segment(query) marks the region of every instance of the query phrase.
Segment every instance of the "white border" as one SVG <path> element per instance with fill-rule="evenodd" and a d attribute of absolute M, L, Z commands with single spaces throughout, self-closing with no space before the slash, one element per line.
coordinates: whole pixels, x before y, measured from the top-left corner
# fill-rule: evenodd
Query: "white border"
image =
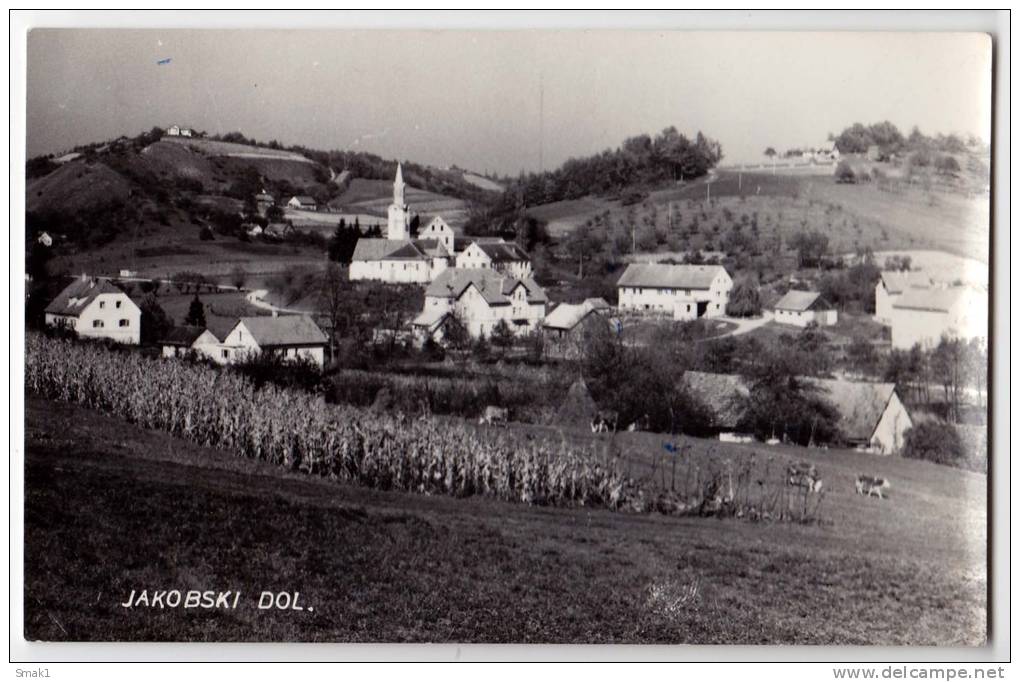
<path fill-rule="evenodd" d="M 1009 363 L 1009 119 L 1009 16 L 1001 11 L 929 12 L 774 12 L 757 10 L 716 12 L 464 12 L 242 12 L 13 12 L 10 16 L 10 263 L 9 314 L 10 458 L 11 636 L 11 661 L 161 661 L 522 660 L 847 661 L 1003 661 L 1009 658 L 1010 536 L 1009 399 L 1005 368 Z M 24 263 L 22 257 L 24 234 L 25 74 L 27 29 L 45 27 L 166 28 L 445 28 L 449 29 L 604 28 L 707 30 L 752 30 L 981 31 L 993 35 L 995 74 L 993 213 L 995 224 L 992 261 L 994 332 L 993 370 L 997 379 L 992 394 L 993 413 L 994 473 L 989 499 L 996 506 L 990 519 L 992 575 L 995 594 L 990 647 L 969 649 L 867 647 L 555 646 L 490 645 L 170 644 L 45 644 L 24 642 L 22 616 L 22 548 L 24 408 Z M 761 671 L 741 666 L 750 675 L 760 676 Z M 104 673 L 119 678 L 117 668 Z M 812 666 L 819 673 L 828 667 Z"/>

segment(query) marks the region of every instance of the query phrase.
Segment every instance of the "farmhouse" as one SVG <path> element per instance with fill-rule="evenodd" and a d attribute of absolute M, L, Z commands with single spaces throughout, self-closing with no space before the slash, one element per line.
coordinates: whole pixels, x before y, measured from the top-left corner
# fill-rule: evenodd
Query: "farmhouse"
<path fill-rule="evenodd" d="M 235 362 L 259 353 L 271 353 L 289 360 L 308 359 L 321 368 L 324 364 L 324 350 L 327 343 L 326 336 L 308 315 L 282 315 L 276 316 L 242 317 L 236 322 L 220 344 L 209 348 L 205 351 L 214 361 L 224 364 Z"/>
<path fill-rule="evenodd" d="M 891 324 L 893 312 L 892 307 L 905 291 L 912 289 L 930 289 L 933 285 L 931 277 L 919 271 L 883 271 L 875 289 L 875 320 L 887 324 Z"/>
<path fill-rule="evenodd" d="M 590 298 L 579 304 L 560 303 L 545 318 L 543 322 L 543 329 L 550 338 L 557 339 L 568 337 L 581 328 L 589 318 L 606 319 L 611 310 L 610 305 L 602 298 Z"/>
<path fill-rule="evenodd" d="M 839 415 L 838 428 L 845 443 L 858 449 L 885 455 L 898 453 L 902 447 L 905 432 L 913 425 L 908 413 L 896 393 L 894 384 L 806 378 L 806 382 L 817 389 L 820 397 L 832 405 Z M 742 376 L 689 371 L 684 373 L 683 379 L 691 395 L 709 412 L 711 430 L 718 433 L 721 440 L 737 441 L 748 439 L 748 434 L 739 432 L 743 402 L 751 395 L 746 381 Z"/>
<path fill-rule="evenodd" d="M 136 345 L 140 343 L 140 331 L 141 311 L 126 293 L 106 280 L 97 280 L 83 275 L 63 290 L 45 309 L 45 321 L 48 326 L 74 329 L 80 337 L 93 338 L 108 338 L 118 342 Z"/>
<path fill-rule="evenodd" d="M 189 128 L 184 128 L 177 125 L 172 125 L 167 129 L 166 134 L 170 136 L 193 137 L 193 131 Z"/>
<path fill-rule="evenodd" d="M 896 349 L 911 349 L 916 343 L 926 348 L 937 345 L 942 336 L 965 339 L 978 338 L 987 338 L 988 328 L 988 297 L 986 291 L 969 285 L 940 289 L 909 289 L 892 303 L 892 347 Z"/>
<path fill-rule="evenodd" d="M 524 279 L 532 275 L 532 268 L 529 256 L 516 243 L 500 241 L 473 241 L 461 252 L 456 255 L 456 267 L 463 269 L 489 268 L 506 275 L 520 279 Z"/>
<path fill-rule="evenodd" d="M 630 264 L 617 282 L 619 306 L 620 311 L 653 312 L 673 314 L 674 319 L 686 320 L 724 315 L 733 281 L 723 266 L 652 264 Z"/>
<path fill-rule="evenodd" d="M 211 349 L 221 342 L 209 329 L 198 326 L 181 326 L 172 328 L 159 343 L 162 348 L 162 356 L 166 358 L 183 357 L 191 353 L 207 355 L 212 355 Z"/>
<path fill-rule="evenodd" d="M 317 205 L 315 199 L 306 195 L 295 195 L 290 198 L 287 203 L 287 206 L 295 209 L 311 211 L 317 211 Z"/>
<path fill-rule="evenodd" d="M 487 269 L 464 270 L 457 268 L 450 268 L 441 273 L 426 289 L 423 311 L 412 323 L 416 335 L 421 342 L 430 335 L 437 340 L 442 340 L 436 333 L 442 330 L 447 315 L 456 314 L 472 337 L 489 336 L 500 321 L 505 321 L 514 334 L 525 334 L 537 329 L 545 317 L 547 298 L 545 293 L 532 278 L 518 279 Z"/>
<path fill-rule="evenodd" d="M 806 327 L 813 323 L 822 326 L 830 326 L 835 324 L 837 320 L 837 311 L 822 298 L 820 292 L 790 290 L 775 304 L 774 318 L 777 323 Z"/>
<path fill-rule="evenodd" d="M 810 383 L 820 389 L 821 396 L 835 407 L 839 415 L 838 427 L 846 443 L 858 449 L 884 455 L 897 454 L 903 446 L 905 432 L 913 425 L 908 413 L 895 391 L 895 384 L 889 383 L 854 382 L 842 380 L 810 379 Z"/>

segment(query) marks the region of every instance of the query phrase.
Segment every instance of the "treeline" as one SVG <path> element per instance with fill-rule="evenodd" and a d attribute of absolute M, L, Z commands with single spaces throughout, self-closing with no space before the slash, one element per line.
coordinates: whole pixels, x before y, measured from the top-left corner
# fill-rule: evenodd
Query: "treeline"
<path fill-rule="evenodd" d="M 557 169 L 503 180 L 507 190 L 485 210 L 472 215 L 466 230 L 472 233 L 499 231 L 520 232 L 525 208 L 557 201 L 577 199 L 592 194 L 629 200 L 631 193 L 640 200 L 640 187 L 654 185 L 669 181 L 689 180 L 703 176 L 721 160 L 723 155 L 721 145 L 699 131 L 693 140 L 682 134 L 672 125 L 654 137 L 644 134 L 629 138 L 618 147 L 590 156 L 570 159 Z"/>
<path fill-rule="evenodd" d="M 984 146 L 982 141 L 973 134 L 965 138 L 955 134 L 937 134 L 932 136 L 926 135 L 915 125 L 906 137 L 895 125 L 888 121 L 867 125 L 857 122 L 846 128 L 835 137 L 835 145 L 841 153 L 866 153 L 871 146 L 877 146 L 881 155 L 906 152 L 938 152 L 952 154 L 958 154 Z"/>

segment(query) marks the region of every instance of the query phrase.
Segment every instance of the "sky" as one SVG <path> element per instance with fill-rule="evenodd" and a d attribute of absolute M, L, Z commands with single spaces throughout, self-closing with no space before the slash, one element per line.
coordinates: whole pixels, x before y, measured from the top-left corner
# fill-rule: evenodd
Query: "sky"
<path fill-rule="evenodd" d="M 736 33 L 625 31 L 290 31 L 35 29 L 29 33 L 27 61 L 27 152 L 29 157 L 177 124 L 213 133 L 240 131 L 254 139 L 326 149 L 359 149 L 392 158 L 508 175 L 556 167 L 567 159 L 617 147 L 627 136 L 657 132 L 671 125 L 692 137 L 699 130 L 722 144 L 725 164 L 759 160 L 765 147 L 817 146 L 852 122 L 893 121 L 905 134 L 916 124 L 925 132 L 956 132 L 991 139 L 991 42 L 980 34 L 922 33 Z"/>

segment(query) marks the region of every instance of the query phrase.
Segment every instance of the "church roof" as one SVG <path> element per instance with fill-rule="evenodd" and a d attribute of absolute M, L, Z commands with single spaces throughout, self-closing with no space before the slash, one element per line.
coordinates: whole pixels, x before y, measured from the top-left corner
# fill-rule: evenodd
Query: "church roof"
<path fill-rule="evenodd" d="M 351 261 L 411 260 L 420 260 L 426 258 L 426 254 L 416 243 L 409 239 L 360 238 L 357 243 Z M 419 244 L 425 244 L 432 240 L 422 240 Z"/>

